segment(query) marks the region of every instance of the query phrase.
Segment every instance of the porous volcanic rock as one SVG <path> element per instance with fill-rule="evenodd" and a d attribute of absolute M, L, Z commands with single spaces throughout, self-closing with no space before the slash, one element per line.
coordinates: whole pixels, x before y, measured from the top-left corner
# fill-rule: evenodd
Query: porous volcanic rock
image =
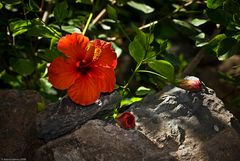
<path fill-rule="evenodd" d="M 76 104 L 72 101 L 66 96 L 65 96 L 57 102 L 49 104 L 46 106 L 45 110 L 40 113 L 37 118 L 37 126 L 38 134 L 39 138 L 43 139 L 46 141 L 48 141 L 64 135 L 71 132 L 76 129 L 80 128 L 83 124 L 87 122 L 88 120 L 100 117 L 109 112 L 111 113 L 115 107 L 117 107 L 120 102 L 121 96 L 118 92 L 119 91 L 115 91 L 111 93 L 103 94 L 97 102 L 91 105 L 87 106 L 83 106 Z"/>
<path fill-rule="evenodd" d="M 157 146 L 149 140 L 142 134 L 135 130 L 125 130 L 121 128 L 105 122 L 100 120 L 90 120 L 79 129 L 70 134 L 65 136 L 49 142 L 38 150 L 35 157 L 36 161 L 97 161 L 143 161 L 141 160 L 150 161 L 174 161 L 175 159 L 167 153 L 163 153 Z"/>
<path fill-rule="evenodd" d="M 168 86 L 163 91 L 147 96 L 141 101 L 131 106 L 130 110 L 136 117 L 136 123 L 137 129 L 157 145 L 163 151 L 172 155 L 177 159 L 182 161 L 191 160 L 216 161 L 214 160 L 223 161 L 227 160 L 230 161 L 237 161 L 240 157 L 240 140 L 239 132 L 240 126 L 238 121 L 230 112 L 225 109 L 222 101 L 217 97 L 212 89 L 205 87 L 200 92 L 191 92 L 172 86 Z"/>
<path fill-rule="evenodd" d="M 30 90 L 0 90 L 0 149 L 0 159 L 6 160 L 15 159 L 32 160 L 33 155 L 38 148 L 43 144 L 37 137 L 35 122 L 37 114 L 37 103 L 43 101 L 41 96 L 37 92 Z"/>

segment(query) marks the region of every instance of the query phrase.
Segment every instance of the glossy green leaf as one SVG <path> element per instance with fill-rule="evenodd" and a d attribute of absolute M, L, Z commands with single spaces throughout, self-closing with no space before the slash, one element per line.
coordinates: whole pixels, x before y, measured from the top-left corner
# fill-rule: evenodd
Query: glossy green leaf
<path fill-rule="evenodd" d="M 134 1 L 130 1 L 126 3 L 133 8 L 134 8 L 143 12 L 147 14 L 150 13 L 152 13 L 154 10 L 155 9 L 143 3 L 139 3 Z"/>
<path fill-rule="evenodd" d="M 63 20 L 67 17 L 68 17 L 69 12 L 68 8 L 68 4 L 67 1 L 62 1 L 64 2 L 57 3 L 57 4 L 54 9 L 54 17 L 55 17 L 57 22 L 63 22 Z"/>
<path fill-rule="evenodd" d="M 219 34 L 217 35 L 208 42 L 208 47 L 209 47 L 215 52 L 217 52 L 219 43 L 224 39 L 226 38 L 226 35 L 224 34 Z"/>
<path fill-rule="evenodd" d="M 51 49 L 53 50 L 39 51 L 37 54 L 37 56 L 43 59 L 44 60 L 48 61 L 46 62 L 51 62 L 52 61 L 59 56 L 63 56 L 61 52 L 56 49 Z"/>
<path fill-rule="evenodd" d="M 208 21 L 206 19 L 202 19 L 194 18 L 191 22 L 193 25 L 197 27 L 206 23 Z"/>
<path fill-rule="evenodd" d="M 136 36 L 135 38 L 129 45 L 129 51 L 130 55 L 134 58 L 134 60 L 138 63 L 144 59 L 145 55 L 145 50 L 144 48 L 138 39 L 136 39 Z"/>
<path fill-rule="evenodd" d="M 239 52 L 239 45 L 236 39 L 230 38 L 226 38 L 220 42 L 217 52 L 217 56 L 219 60 L 224 60 Z"/>
<path fill-rule="evenodd" d="M 173 65 L 169 62 L 164 60 L 154 60 L 156 61 L 152 61 L 148 62 L 149 67 L 150 67 L 154 70 L 160 74 L 164 77 L 168 79 L 169 81 L 173 81 L 174 79 L 174 69 Z"/>
<path fill-rule="evenodd" d="M 46 38 L 59 38 L 61 35 L 62 34 L 58 32 L 54 29 L 46 26 L 38 25 L 32 25 L 29 29 L 27 34 L 33 36 L 38 36 Z"/>
<path fill-rule="evenodd" d="M 33 11 L 38 12 L 39 11 L 39 7 L 37 3 L 36 4 L 36 0 L 29 0 L 28 6 L 29 6 L 30 11 Z"/>
<path fill-rule="evenodd" d="M 109 18 L 110 18 L 116 21 L 118 18 L 116 9 L 109 5 L 107 7 L 107 11 Z"/>
<path fill-rule="evenodd" d="M 115 52 L 118 58 L 122 53 L 122 50 L 119 46 L 118 47 L 116 43 L 112 42 L 112 47 L 113 47 Z"/>
<path fill-rule="evenodd" d="M 173 21 L 175 25 L 176 28 L 184 34 L 191 36 L 197 35 L 201 32 L 200 30 L 189 23 L 188 22 L 176 19 L 173 19 Z"/>
<path fill-rule="evenodd" d="M 156 52 L 154 51 L 148 51 L 145 58 L 148 62 L 149 61 L 156 60 Z"/>
<path fill-rule="evenodd" d="M 197 41 L 195 43 L 196 47 L 201 47 L 207 45 L 208 43 L 206 39 L 205 33 L 200 33 L 200 34 L 194 37 L 194 39 Z"/>
<path fill-rule="evenodd" d="M 3 2 L 7 4 L 16 5 L 22 3 L 22 0 L 4 0 Z"/>
<path fill-rule="evenodd" d="M 139 40 L 139 41 L 146 51 L 147 50 L 148 50 L 150 45 L 153 41 L 154 39 L 154 35 L 152 34 L 145 33 L 138 28 L 138 27 L 133 24 L 132 25 L 131 23 L 132 27 L 137 34 L 135 38 L 138 40 Z"/>
<path fill-rule="evenodd" d="M 138 97 L 134 97 L 130 98 L 127 98 L 122 100 L 120 104 L 120 106 L 128 106 L 134 103 L 142 100 L 142 98 Z"/>
<path fill-rule="evenodd" d="M 57 91 L 53 88 L 51 83 L 49 82 L 47 78 L 40 78 L 39 83 L 40 81 L 40 90 L 45 93 L 53 95 L 56 95 L 57 93 Z"/>
<path fill-rule="evenodd" d="M 215 9 L 218 8 L 218 7 L 223 5 L 223 2 L 226 0 L 207 0 L 207 7 L 211 9 Z"/>
<path fill-rule="evenodd" d="M 146 95 L 154 92 L 154 90 L 150 88 L 147 88 L 143 86 L 139 87 L 136 91 L 136 95 L 139 96 L 145 96 Z"/>
<path fill-rule="evenodd" d="M 29 75 L 33 73 L 35 69 L 34 63 L 31 60 L 27 59 L 11 59 L 10 63 L 14 71 L 24 76 L 25 76 Z"/>
<path fill-rule="evenodd" d="M 76 0 L 76 3 L 81 3 L 85 4 L 90 5 L 93 3 L 93 0 Z"/>
<path fill-rule="evenodd" d="M 0 1 L 0 11 L 2 9 L 3 5 Z"/>
<path fill-rule="evenodd" d="M 166 40 L 161 39 L 157 39 L 157 42 L 160 46 L 160 52 L 161 54 L 165 54 L 168 52 L 166 52 L 168 45 L 168 41 Z"/>
<path fill-rule="evenodd" d="M 78 28 L 74 26 L 62 26 L 62 30 L 65 31 L 69 33 L 73 33 L 73 32 L 77 33 L 81 33 L 81 30 Z"/>
<path fill-rule="evenodd" d="M 206 12 L 209 18 L 214 22 L 218 24 L 224 24 L 224 25 L 228 24 L 228 23 L 231 18 L 227 13 L 227 11 L 226 13 L 223 9 L 219 9 L 220 8 L 216 9 L 207 9 Z"/>
<path fill-rule="evenodd" d="M 28 27 L 31 25 L 31 21 L 29 20 L 16 20 L 18 21 L 14 21 L 10 23 L 10 29 L 14 37 L 15 36 L 16 36 L 24 33 L 28 31 Z"/>

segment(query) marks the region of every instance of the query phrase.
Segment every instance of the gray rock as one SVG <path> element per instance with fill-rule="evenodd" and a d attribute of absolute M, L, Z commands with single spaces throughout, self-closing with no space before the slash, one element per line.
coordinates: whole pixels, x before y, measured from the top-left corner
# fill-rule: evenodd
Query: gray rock
<path fill-rule="evenodd" d="M 100 120 L 91 120 L 82 126 L 81 128 L 70 134 L 65 136 L 49 142 L 38 150 L 35 157 L 35 161 L 101 161 L 127 161 L 125 160 L 134 161 L 165 161 L 176 160 L 171 155 L 167 153 L 163 153 L 156 145 L 149 140 L 142 134 L 135 130 L 125 130 L 111 124 L 107 124 L 107 123 Z"/>
<path fill-rule="evenodd" d="M 47 141 L 51 140 L 68 133 L 75 129 L 79 128 L 82 124 L 86 123 L 88 120 L 102 116 L 103 114 L 108 112 L 112 112 L 115 107 L 120 103 L 119 101 L 121 98 L 120 94 L 116 91 L 113 92 L 109 94 L 103 94 L 100 99 L 97 103 L 87 106 L 82 106 L 78 105 L 73 102 L 66 96 L 56 103 L 49 104 L 44 111 L 39 114 L 37 118 L 37 124 L 38 134 L 39 138 L 43 139 Z"/>
<path fill-rule="evenodd" d="M 238 133 L 234 130 L 239 130 L 239 123 L 231 113 L 225 109 L 222 101 L 216 97 L 214 91 L 206 87 L 199 92 L 189 92 L 176 87 L 168 86 L 161 92 L 147 96 L 141 101 L 131 106 L 130 110 L 136 117 L 136 123 L 137 129 L 149 138 L 152 142 L 156 143 L 161 150 L 170 153 L 178 159 L 183 161 L 188 160 L 200 160 L 209 161 L 213 158 L 216 160 L 223 160 L 224 153 L 219 153 L 221 145 L 220 143 L 210 147 L 212 148 L 211 152 L 215 151 L 215 153 L 208 153 L 206 150 L 207 145 L 213 145 L 210 140 L 214 140 L 214 138 L 218 138 L 220 133 L 222 140 L 225 137 L 229 139 L 225 142 L 228 142 L 228 153 L 231 154 L 236 150 L 240 151 L 240 144 L 235 145 L 236 138 L 240 138 Z M 240 154 L 234 153 L 232 157 L 228 156 L 228 161 L 236 159 L 236 154 L 240 159 Z M 228 137 L 227 133 L 221 132 L 226 129 L 231 129 L 232 137 Z M 214 157 L 215 154 L 218 153 L 218 157 Z"/>
<path fill-rule="evenodd" d="M 37 113 L 37 103 L 43 101 L 41 97 L 37 92 L 29 90 L 20 91 L 18 90 L 0 90 L 0 149 L 0 159 L 17 159 L 21 158 L 29 160 L 32 160 L 33 155 L 36 149 L 38 149 L 43 143 L 37 138 L 37 134 L 35 124 Z"/>

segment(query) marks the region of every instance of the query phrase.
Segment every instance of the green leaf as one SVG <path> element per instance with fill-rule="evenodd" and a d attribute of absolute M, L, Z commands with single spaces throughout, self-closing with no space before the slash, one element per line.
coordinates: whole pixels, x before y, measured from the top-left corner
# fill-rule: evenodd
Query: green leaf
<path fill-rule="evenodd" d="M 85 4 L 90 5 L 93 3 L 93 0 L 76 0 L 76 3 L 81 3 Z"/>
<path fill-rule="evenodd" d="M 121 108 L 123 106 L 127 106 L 133 104 L 134 103 L 142 100 L 142 98 L 138 97 L 134 97 L 130 98 L 127 98 L 122 100 L 120 104 Z"/>
<path fill-rule="evenodd" d="M 144 59 L 145 55 L 145 50 L 138 39 L 136 39 L 136 36 L 135 38 L 129 45 L 129 51 L 130 55 L 134 58 L 134 60 L 138 63 Z"/>
<path fill-rule="evenodd" d="M 226 38 L 220 42 L 217 52 L 217 56 L 220 61 L 221 59 L 221 61 L 226 59 L 239 52 L 239 45 L 236 39 L 232 38 Z"/>
<path fill-rule="evenodd" d="M 139 96 L 144 96 L 148 94 L 152 93 L 155 91 L 153 89 L 147 88 L 143 86 L 139 87 L 136 91 L 136 95 Z"/>
<path fill-rule="evenodd" d="M 69 33 L 73 33 L 73 32 L 77 33 L 81 33 L 81 30 L 78 28 L 74 26 L 62 26 L 62 30 L 65 31 Z"/>
<path fill-rule="evenodd" d="M 148 60 L 146 61 L 156 60 L 156 52 L 154 51 L 148 51 L 146 55 L 146 58 L 144 58 Z"/>
<path fill-rule="evenodd" d="M 68 18 L 69 11 L 68 9 L 68 5 L 67 1 L 63 1 L 63 2 L 57 4 L 54 9 L 54 16 L 56 19 L 56 21 L 61 23 L 67 16 Z"/>
<path fill-rule="evenodd" d="M 173 65 L 169 62 L 164 60 L 154 60 L 156 61 L 152 61 L 148 62 L 148 66 L 152 68 L 154 70 L 160 74 L 164 77 L 168 79 L 170 81 L 174 81 L 174 69 Z"/>
<path fill-rule="evenodd" d="M 231 18 L 232 17 L 228 15 L 227 12 L 226 13 L 223 9 L 219 9 L 220 8 L 216 9 L 207 9 L 206 12 L 208 16 L 214 23 L 227 25 L 228 23 Z"/>
<path fill-rule="evenodd" d="M 52 84 L 47 80 L 49 79 L 44 78 L 40 78 L 39 83 L 40 81 L 40 90 L 43 92 L 48 94 L 55 95 L 57 94 L 57 92 L 53 87 L 52 89 Z"/>
<path fill-rule="evenodd" d="M 28 27 L 31 25 L 31 21 L 29 20 L 16 20 L 18 21 L 14 21 L 10 23 L 10 29 L 14 37 L 15 36 L 16 36 L 24 33 L 28 31 Z"/>
<path fill-rule="evenodd" d="M 166 52 L 168 45 L 168 41 L 167 40 L 159 39 L 158 37 L 157 42 L 160 46 L 160 52 L 161 54 L 165 54 L 168 52 Z"/>
<path fill-rule="evenodd" d="M 197 27 L 207 22 L 207 20 L 206 19 L 202 19 L 194 18 L 191 22 L 193 25 Z"/>
<path fill-rule="evenodd" d="M 223 2 L 226 0 L 207 0 L 207 7 L 211 9 L 215 9 L 218 8 L 218 7 L 223 5 Z"/>
<path fill-rule="evenodd" d="M 33 36 L 38 36 L 46 38 L 59 38 L 60 34 L 60 33 L 53 29 L 49 27 L 45 26 L 41 26 L 37 25 L 39 26 L 35 25 L 34 27 L 34 25 L 30 27 L 27 34 Z"/>
<path fill-rule="evenodd" d="M 134 8 L 143 12 L 147 14 L 150 13 L 152 13 L 154 10 L 155 9 L 143 3 L 139 3 L 134 1 L 130 1 L 126 3 L 128 4 L 128 5 Z"/>
<path fill-rule="evenodd" d="M 0 1 L 0 11 L 2 9 L 3 5 Z"/>
<path fill-rule="evenodd" d="M 203 33 L 201 33 L 193 38 L 195 39 L 193 40 L 197 40 L 196 41 L 195 43 L 196 47 L 201 47 L 207 45 L 208 43 L 206 39 L 205 33 L 201 32 Z"/>
<path fill-rule="evenodd" d="M 112 47 L 113 47 L 115 52 L 118 58 L 122 53 L 122 49 L 121 48 L 117 46 L 117 43 L 116 45 L 113 41 L 112 43 Z"/>
<path fill-rule="evenodd" d="M 208 47 L 210 48 L 215 52 L 217 52 L 219 43 L 224 39 L 226 38 L 226 35 L 224 34 L 219 34 L 217 35 L 208 42 Z"/>
<path fill-rule="evenodd" d="M 176 19 L 173 19 L 173 21 L 175 24 L 176 29 L 177 29 L 182 32 L 182 33 L 190 36 L 195 36 L 197 35 L 202 31 L 200 30 L 189 23 L 188 22 Z"/>
<path fill-rule="evenodd" d="M 39 11 L 39 7 L 37 3 L 33 0 L 29 0 L 29 3 L 28 3 L 30 11 L 33 11 L 38 12 Z"/>
<path fill-rule="evenodd" d="M 131 23 L 132 27 L 137 34 L 135 37 L 138 41 L 139 39 L 139 41 L 144 48 L 145 50 L 149 50 L 148 49 L 150 45 L 153 41 L 154 40 L 154 36 L 153 34 L 149 34 L 145 33 L 142 31 L 137 27 L 133 24 L 132 25 Z"/>
<path fill-rule="evenodd" d="M 34 63 L 29 59 L 12 59 L 11 58 L 10 63 L 14 71 L 24 76 L 25 76 L 29 75 L 33 73 L 35 69 Z"/>
<path fill-rule="evenodd" d="M 41 59 L 48 61 L 46 62 L 51 62 L 52 61 L 56 58 L 60 56 L 63 56 L 63 54 L 59 51 L 57 49 L 53 48 L 52 50 L 48 50 L 44 51 L 46 50 L 41 51 L 40 50 L 37 54 L 38 57 L 43 58 Z"/>
<path fill-rule="evenodd" d="M 7 4 L 16 5 L 22 3 L 22 0 L 4 0 L 3 2 Z"/>
<path fill-rule="evenodd" d="M 109 5 L 107 5 L 107 10 L 108 16 L 112 19 L 116 21 L 118 18 L 117 14 L 116 9 Z"/>

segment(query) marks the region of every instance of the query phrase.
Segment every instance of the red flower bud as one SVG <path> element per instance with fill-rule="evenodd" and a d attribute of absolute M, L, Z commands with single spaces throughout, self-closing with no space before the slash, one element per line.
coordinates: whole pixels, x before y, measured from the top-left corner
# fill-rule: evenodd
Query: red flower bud
<path fill-rule="evenodd" d="M 132 113 L 128 112 L 124 112 L 124 113 L 118 115 L 116 119 L 117 124 L 121 127 L 125 129 L 130 129 L 135 127 L 135 117 Z"/>
<path fill-rule="evenodd" d="M 189 91 L 200 91 L 202 87 L 202 83 L 198 78 L 194 77 L 186 77 L 188 78 L 179 81 L 178 84 L 179 87 Z"/>

